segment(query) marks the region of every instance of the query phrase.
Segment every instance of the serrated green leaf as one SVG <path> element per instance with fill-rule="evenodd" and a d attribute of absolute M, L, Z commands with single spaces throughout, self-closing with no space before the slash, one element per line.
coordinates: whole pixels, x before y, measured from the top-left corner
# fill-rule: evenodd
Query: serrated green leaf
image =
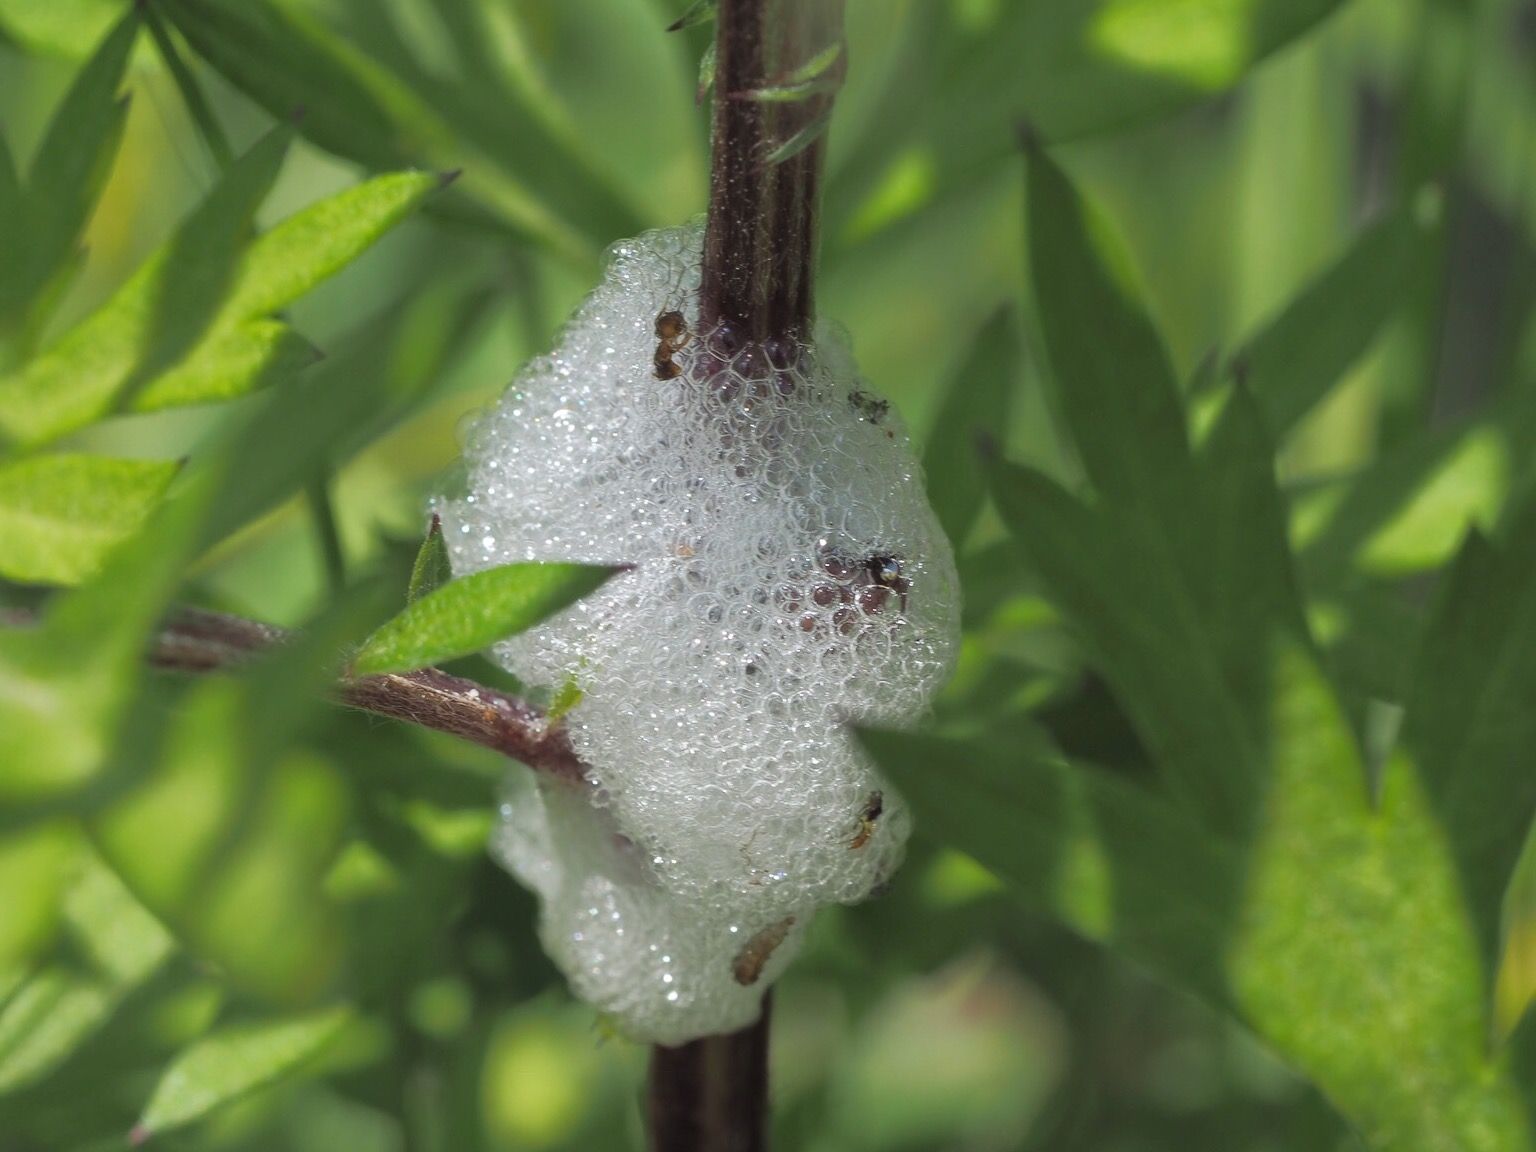
<path fill-rule="evenodd" d="M 252 243 L 228 275 L 228 294 L 215 314 L 200 322 L 205 335 L 184 357 L 171 354 L 185 343 L 190 328 L 178 320 L 163 338 L 158 333 L 159 300 L 186 291 L 166 288 L 185 271 L 179 252 L 196 262 L 199 250 L 188 241 L 219 226 L 242 231 L 249 218 L 230 210 L 256 207 L 249 192 L 276 174 L 273 162 L 288 132 L 279 130 L 234 167 L 216 192 L 188 221 L 170 247 L 150 259 L 110 301 L 23 369 L 0 379 L 0 428 L 26 444 L 52 438 L 106 415 L 131 387 L 134 407 L 159 407 L 177 393 L 201 401 L 221 393 L 238 395 L 270 380 L 301 357 L 301 348 L 265 318 L 334 274 L 412 212 L 442 183 L 434 175 L 411 173 L 384 175 L 300 211 Z M 174 374 L 168 385 L 156 381 L 168 371 Z"/>
<path fill-rule="evenodd" d="M 1536 712 L 1529 706 L 1536 695 L 1536 514 L 1529 509 L 1512 523 L 1506 544 L 1492 546 L 1476 531 L 1468 538 L 1441 594 L 1439 605 L 1423 639 L 1401 740 L 1418 768 L 1455 857 L 1485 965 L 1485 976 L 1490 986 L 1502 951 L 1501 919 L 1506 889 L 1536 813 L 1536 775 L 1530 771 L 1530 750 L 1536 746 Z"/>
<path fill-rule="evenodd" d="M 414 603 L 448 582 L 452 578 L 451 564 L 442 532 L 440 516 L 434 512 L 428 531 L 413 563 L 407 591 L 407 603 Z"/>
<path fill-rule="evenodd" d="M 0 428 L 22 443 L 38 443 L 67 433 L 107 415 L 128 396 L 177 363 L 207 330 L 227 292 L 240 245 L 248 238 L 254 214 L 275 180 L 292 135 L 282 127 L 268 134 L 222 178 L 208 198 L 187 218 L 169 244 L 152 256 L 106 304 L 59 339 L 51 348 L 18 371 L 0 378 Z M 230 321 L 250 320 L 250 315 L 231 315 Z"/>
<path fill-rule="evenodd" d="M 345 267 L 421 206 L 425 199 L 444 186 L 443 178 L 433 173 L 406 172 L 381 175 L 306 207 L 272 228 L 251 245 L 240 265 L 220 319 L 247 320 L 279 311 Z"/>
<path fill-rule="evenodd" d="M 986 732 L 960 742 L 904 733 L 861 737 L 913 800 L 923 826 L 993 870 L 1019 896 L 1091 938 L 1103 940 L 1213 1002 L 1233 1010 L 1289 1062 L 1307 1074 L 1376 1148 L 1428 1152 L 1529 1150 L 1534 1144 L 1512 1082 L 1488 1049 L 1488 1008 L 1477 978 L 1477 951 L 1460 902 L 1453 861 L 1408 759 L 1398 757 L 1386 771 L 1379 805 L 1372 807 L 1361 751 L 1311 653 L 1290 638 L 1254 636 L 1270 665 L 1262 748 L 1273 782 L 1248 841 L 1219 838 L 1151 795 Z"/>
<path fill-rule="evenodd" d="M 92 851 L 82 848 L 77 855 L 77 870 L 71 878 L 63 902 L 63 929 L 77 958 L 73 963 L 49 964 L 27 978 L 0 1006 L 0 1096 L 41 1080 L 109 1019 L 123 998 L 161 966 L 174 949 L 171 938 Z"/>
<path fill-rule="evenodd" d="M 1347 370 L 1364 352 L 1402 301 L 1429 249 L 1430 233 L 1410 209 L 1393 213 L 1364 231 L 1337 261 L 1240 346 L 1232 361 L 1263 409 L 1274 437 L 1281 439 L 1340 382 Z"/>
<path fill-rule="evenodd" d="M 69 261 L 74 245 L 109 171 L 125 123 L 126 107 L 117 94 L 138 30 L 138 14 L 130 8 L 82 69 L 53 116 L 30 167 L 23 207 L 23 225 L 16 233 L 15 263 L 0 280 L 0 318 L 31 307 L 39 294 Z"/>
<path fill-rule="evenodd" d="M 162 496 L 180 466 L 173 462 L 107 458 L 73 454 L 26 457 L 0 465 L 0 537 L 6 544 L 0 555 L 0 576 L 23 582 L 72 585 L 94 576 L 108 552 L 137 531 Z"/>
<path fill-rule="evenodd" d="M 1008 311 L 998 312 L 979 333 L 963 365 L 952 379 L 924 448 L 923 463 L 930 503 L 953 546 L 959 551 L 982 508 L 985 497 L 985 480 L 980 463 L 981 438 L 994 442 L 1007 427 L 1009 401 L 1023 351 Z"/>
<path fill-rule="evenodd" d="M 861 731 L 860 740 L 913 804 L 920 830 L 971 855 L 1032 907 L 1050 913 L 1084 936 L 1112 946 L 1219 1005 L 1229 1002 L 1220 954 L 1237 896 L 1232 853 L 1187 816 L 1162 800 L 1093 769 L 1072 765 L 1044 749 L 993 736 L 960 740 L 907 732 Z"/>
<path fill-rule="evenodd" d="M 243 310 L 225 296 L 239 294 L 236 270 L 250 259 L 240 253 L 252 236 L 255 214 L 277 180 L 294 136 L 291 127 L 282 124 L 268 133 L 233 164 L 212 192 L 178 230 L 167 251 L 164 274 L 154 289 L 149 320 L 126 389 L 129 395 L 182 360 L 223 312 L 241 320 L 257 317 L 261 310 Z"/>
<path fill-rule="evenodd" d="M 135 1143 L 193 1123 L 261 1088 L 296 1075 L 333 1040 L 355 1016 L 348 1005 L 308 1013 L 223 1027 L 181 1052 L 163 1073 L 132 1134 Z"/>
<path fill-rule="evenodd" d="M 529 628 L 588 595 L 623 569 L 590 565 L 522 563 L 483 570 L 452 581 L 410 605 L 371 636 L 354 659 L 353 672 L 360 676 L 406 671 L 477 652 Z"/>
<path fill-rule="evenodd" d="M 323 353 L 286 323 L 279 320 L 260 319 L 241 322 L 209 336 L 180 363 L 152 380 L 133 394 L 128 403 L 132 411 L 145 412 L 230 400 L 290 379 L 323 358 Z"/>

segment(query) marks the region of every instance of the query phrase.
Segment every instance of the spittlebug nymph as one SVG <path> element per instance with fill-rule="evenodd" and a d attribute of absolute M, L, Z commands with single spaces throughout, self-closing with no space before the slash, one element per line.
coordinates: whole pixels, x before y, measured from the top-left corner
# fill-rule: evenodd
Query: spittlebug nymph
<path fill-rule="evenodd" d="M 747 941 L 733 961 L 733 977 L 740 986 L 751 986 L 759 980 L 767 963 L 795 923 L 795 917 L 791 915 L 760 931 Z"/>
<path fill-rule="evenodd" d="M 858 831 L 849 846 L 851 850 L 857 850 L 865 846 L 873 835 L 884 807 L 883 794 L 882 790 L 874 790 L 869 795 L 858 817 Z"/>
<path fill-rule="evenodd" d="M 660 313 L 655 320 L 655 332 L 658 342 L 654 355 L 654 373 L 657 378 L 664 380 L 674 379 L 680 375 L 682 370 L 672 359 L 673 355 L 687 345 L 691 339 L 686 321 L 681 312 L 673 310 Z"/>

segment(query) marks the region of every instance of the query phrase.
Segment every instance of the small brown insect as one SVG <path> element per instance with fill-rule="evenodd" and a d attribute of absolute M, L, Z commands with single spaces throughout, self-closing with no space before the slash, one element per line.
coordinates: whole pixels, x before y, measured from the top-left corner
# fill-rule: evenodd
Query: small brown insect
<path fill-rule="evenodd" d="M 850 850 L 857 850 L 866 845 L 874 832 L 878 821 L 883 812 L 883 791 L 875 790 L 870 793 L 858 818 L 858 831 L 850 845 Z"/>
<path fill-rule="evenodd" d="M 733 961 L 733 977 L 740 986 L 751 986 L 759 980 L 767 963 L 795 923 L 795 917 L 791 915 L 759 932 L 747 941 Z"/>
<path fill-rule="evenodd" d="M 655 320 L 655 333 L 659 341 L 654 354 L 654 373 L 657 378 L 664 380 L 676 379 L 683 371 L 672 359 L 673 355 L 689 343 L 691 338 L 686 321 L 681 312 L 673 310 L 660 313 Z"/>

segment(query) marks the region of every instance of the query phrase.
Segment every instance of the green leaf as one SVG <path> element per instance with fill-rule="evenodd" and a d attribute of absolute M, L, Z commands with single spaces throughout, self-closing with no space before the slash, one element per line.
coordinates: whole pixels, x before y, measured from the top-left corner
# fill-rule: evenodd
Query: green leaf
<path fill-rule="evenodd" d="M 353 673 L 360 676 L 406 671 L 474 653 L 529 628 L 590 594 L 624 568 L 567 564 L 522 563 L 488 569 L 453 580 L 409 606 L 370 637 L 353 661 Z"/>
<path fill-rule="evenodd" d="M 671 24 L 665 29 L 669 32 L 675 32 L 716 19 L 718 0 L 696 0 Z"/>
<path fill-rule="evenodd" d="M 924 449 L 923 462 L 929 499 L 948 538 L 957 550 L 962 546 L 984 503 L 985 481 L 978 459 L 982 437 L 995 443 L 1007 427 L 1009 400 L 1023 352 L 1006 309 L 992 318 L 977 337 L 962 367 L 952 380 Z"/>
<path fill-rule="evenodd" d="M 245 681 L 212 679 L 200 682 L 178 701 L 175 715 L 164 715 L 165 732 L 141 752 L 133 780 L 91 818 L 89 828 L 103 855 L 139 899 L 168 926 L 188 952 L 217 967 L 226 983 L 267 1003 L 298 1005 L 323 997 L 333 985 L 341 959 L 342 923 L 321 891 L 321 879 L 333 861 L 346 827 L 350 798 L 343 779 L 327 761 L 300 747 L 269 759 L 274 738 L 257 751 L 247 739 L 258 716 Z M 281 721 L 291 734 L 293 717 Z"/>
<path fill-rule="evenodd" d="M 205 237 L 243 234 L 265 188 L 269 186 L 289 133 L 281 128 L 243 158 L 180 231 L 169 247 L 154 256 L 100 310 L 64 335 L 53 348 L 16 373 L 0 379 L 0 428 L 26 444 L 53 438 L 107 415 L 130 389 L 132 407 L 153 410 L 179 398 L 199 402 L 246 392 L 281 375 L 311 353 L 265 315 L 287 305 L 350 262 L 413 211 L 442 183 L 430 174 L 404 173 L 378 177 L 298 212 L 254 242 L 232 267 L 207 261 Z M 188 289 L 173 286 L 185 275 L 198 276 L 213 299 L 224 298 L 215 313 L 197 304 L 169 310 L 161 305 L 184 299 Z M 183 358 L 194 331 L 207 332 Z M 207 276 L 221 270 L 217 293 Z"/>
<path fill-rule="evenodd" d="M 174 462 L 122 459 L 67 454 L 27 457 L 0 465 L 0 537 L 6 544 L 0 555 L 0 576 L 21 582 L 75 585 L 95 575 L 107 553 L 138 530 L 180 467 Z"/>
<path fill-rule="evenodd" d="M 87 56 L 122 16 L 123 7 L 119 0 L 0 0 L 0 29 L 29 51 L 77 59 Z"/>
<path fill-rule="evenodd" d="M 1534 1144 L 1512 1086 L 1489 1057 L 1490 1018 L 1474 940 L 1458 888 L 1455 864 L 1411 759 L 1398 754 L 1387 764 L 1374 807 L 1357 743 L 1315 661 L 1292 643 L 1275 646 L 1268 748 L 1275 776 L 1257 838 L 1248 851 L 1241 927 L 1227 947 L 1232 986 L 1248 1020 L 1281 1055 L 1305 1071 L 1362 1131 L 1370 1147 L 1398 1149 L 1530 1149 Z"/>
<path fill-rule="evenodd" d="M 967 853 L 1007 883 L 1012 892 L 1035 909 L 1048 912 L 1084 936 L 1112 946 L 1219 1005 L 1230 1003 L 1220 957 L 1236 894 L 1234 855 L 1189 817 L 1157 797 L 1093 769 L 1069 764 L 1045 749 L 992 734 L 960 740 L 917 733 L 864 731 L 858 737 L 913 805 L 920 830 Z"/>
<path fill-rule="evenodd" d="M 56 438 L 109 414 L 120 401 L 178 362 L 210 324 L 228 290 L 239 246 L 248 238 L 255 212 L 275 181 L 292 133 L 283 127 L 268 134 L 225 175 L 206 200 L 186 219 L 170 242 L 147 261 L 109 301 L 18 372 L 0 378 L 0 429 L 25 444 Z"/>
<path fill-rule="evenodd" d="M 638 231 L 641 223 L 578 154 L 579 135 L 552 132 L 549 119 L 524 108 L 525 93 L 504 84 L 495 90 L 493 116 L 469 112 L 460 91 L 425 77 L 403 77 L 297 5 L 259 0 L 162 0 L 161 9 L 198 53 L 230 81 L 279 118 L 303 108 L 301 128 L 307 138 L 338 155 L 376 169 L 418 165 L 466 172 L 461 190 L 495 211 L 502 219 L 556 252 L 583 264 L 591 260 L 595 243 Z"/>
<path fill-rule="evenodd" d="M 261 1088 L 296 1075 L 328 1045 L 355 1016 L 351 1007 L 340 1006 L 302 1014 L 222 1027 L 178 1054 L 163 1073 L 130 1138 L 135 1144 L 199 1120 Z"/>
<path fill-rule="evenodd" d="M 1332 591 L 1362 574 L 1398 578 L 1436 569 L 1451 561 L 1470 528 L 1489 530 L 1497 523 L 1510 496 L 1530 480 L 1529 462 L 1536 451 L 1536 402 L 1519 390 L 1496 398 L 1484 413 L 1455 427 L 1431 427 L 1409 434 L 1351 478 L 1314 494 L 1294 530 L 1311 586 Z"/>
<path fill-rule="evenodd" d="M 1335 387 L 1397 309 L 1428 251 L 1430 232 L 1412 211 L 1406 209 L 1393 213 L 1364 231 L 1337 261 L 1243 344 L 1232 362 L 1263 408 L 1273 435 L 1280 440 Z"/>
<path fill-rule="evenodd" d="M 27 966 L 52 939 L 60 918 L 61 898 L 79 836 L 68 821 L 55 821 L 38 825 L 15 834 L 0 834 L 0 890 L 8 895 L 0 905 L 0 973 Z"/>
<path fill-rule="evenodd" d="M 1026 169 L 1028 265 L 1041 336 L 1057 392 L 1057 402 L 1091 480 L 1103 495 L 1147 507 L 1168 524 L 1182 518 L 1187 505 L 1189 450 L 1175 374 L 1164 346 L 1133 289 L 1127 285 L 1127 259 L 1103 221 L 1094 218 L 1054 159 L 1037 147 L 1030 147 Z"/>
<path fill-rule="evenodd" d="M 129 398 L 130 410 L 144 412 L 231 400 L 291 378 L 322 359 L 322 352 L 283 321 L 266 319 L 244 321 L 209 336 L 179 364 L 151 380 Z"/>
<path fill-rule="evenodd" d="M 293 130 L 282 124 L 266 134 L 233 164 L 204 202 L 184 222 L 169 245 L 164 268 L 149 305 L 151 312 L 126 390 L 130 394 L 179 362 L 207 331 L 232 288 L 241 251 L 252 236 L 255 214 L 277 180 L 293 138 Z M 242 320 L 258 315 L 258 310 L 240 311 L 231 300 L 225 309 Z"/>
<path fill-rule="evenodd" d="M 24 207 L 24 228 L 19 232 L 18 265 L 1 280 L 0 316 L 28 306 L 69 260 L 77 238 L 105 180 L 120 139 L 126 116 L 126 104 L 116 96 L 139 28 L 137 13 L 131 7 L 82 69 L 52 118 L 31 165 Z"/>
<path fill-rule="evenodd" d="M 1231 832 L 1251 820 L 1268 771 L 1260 748 L 1268 702 L 1266 655 L 1252 640 L 1281 629 L 1298 638 L 1306 635 L 1286 540 L 1284 515 L 1273 472 L 1273 449 L 1251 395 L 1235 388 L 1197 456 L 1189 448 L 1178 389 L 1160 339 L 1145 311 L 1114 271 L 1122 262 L 1059 168 L 1035 148 L 1028 164 L 1030 271 L 1040 331 L 1069 430 L 1098 496 L 1090 510 L 1037 473 L 1001 466 L 994 470 L 993 500 L 1055 602 L 1081 636 L 1177 797 L 1218 828 Z"/>
<path fill-rule="evenodd" d="M 90 850 L 81 850 L 63 902 L 63 929 L 76 962 L 49 964 L 27 978 L 0 1006 L 0 1096 L 43 1079 L 107 1021 L 126 995 L 150 977 L 172 953 L 172 941 L 157 921 L 136 902 L 113 873 Z"/>
<path fill-rule="evenodd" d="M 1505 893 L 1536 813 L 1536 775 L 1530 771 L 1530 753 L 1536 741 L 1536 609 L 1536 511 L 1528 509 L 1511 524 L 1506 544 L 1494 547 L 1475 531 L 1466 541 L 1446 583 L 1421 647 L 1401 740 L 1417 765 L 1455 856 L 1484 961 L 1485 977 L 1491 986 L 1502 950 L 1501 919 Z"/>
<path fill-rule="evenodd" d="M 302 209 L 265 233 L 252 244 L 240 264 L 229 298 L 220 316 L 221 320 L 247 320 L 277 312 L 341 270 L 419 208 L 426 199 L 444 186 L 444 178 L 432 173 L 406 172 L 381 175 Z"/>
<path fill-rule="evenodd" d="M 440 515 L 433 513 L 429 530 L 414 560 L 407 590 L 407 603 L 414 603 L 448 582 L 452 576 L 451 565 L 442 531 Z"/>

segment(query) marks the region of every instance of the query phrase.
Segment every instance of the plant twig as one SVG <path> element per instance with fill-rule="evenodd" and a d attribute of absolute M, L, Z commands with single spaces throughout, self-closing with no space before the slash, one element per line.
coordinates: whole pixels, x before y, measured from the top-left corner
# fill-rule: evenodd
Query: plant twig
<path fill-rule="evenodd" d="M 771 992 L 764 998 L 762 1015 L 756 1024 L 732 1034 L 707 1037 L 676 1047 L 655 1046 L 652 1052 L 647 1114 L 651 1152 L 764 1152 L 766 1146 L 768 1047 Z"/>
<path fill-rule="evenodd" d="M 563 726 L 549 724 L 541 711 L 527 702 L 471 680 L 430 668 L 404 673 L 339 680 L 333 696 L 344 705 L 460 737 L 520 761 L 536 771 L 574 781 L 582 779 L 583 767 L 571 748 Z M 163 625 L 148 656 L 156 668 L 204 674 L 233 667 L 288 639 L 284 630 L 235 616 L 192 609 L 178 609 Z"/>
<path fill-rule="evenodd" d="M 710 200 L 701 270 L 700 327 L 727 357 L 755 345 L 772 365 L 789 342 L 808 338 L 812 318 L 819 187 L 825 126 L 842 72 L 842 0 L 718 0 Z M 765 997 L 759 1022 L 733 1034 L 708 1037 L 675 1048 L 653 1046 L 650 1065 L 647 1115 L 651 1152 L 761 1152 L 767 1148 L 769 999 Z"/>
<path fill-rule="evenodd" d="M 551 724 L 541 710 L 523 700 L 477 682 L 428 667 L 407 673 L 340 679 L 332 694 L 340 704 L 462 738 L 512 758 L 543 774 L 575 783 L 584 779 L 584 767 L 572 749 L 563 725 Z M 150 665 L 168 671 L 201 674 L 232 670 L 290 639 L 287 630 L 238 616 L 180 607 L 162 625 L 146 654 Z M 0 609 L 0 627 L 24 628 L 36 624 L 36 615 L 24 609 Z"/>
<path fill-rule="evenodd" d="M 721 0 L 718 8 L 711 183 L 700 296 L 700 322 L 704 330 L 727 329 L 742 344 L 803 335 L 812 316 L 817 210 L 825 122 L 842 68 L 841 54 L 828 51 L 841 43 L 841 0 Z M 813 92 L 791 99 L 765 99 L 817 57 L 836 60 Z"/>

